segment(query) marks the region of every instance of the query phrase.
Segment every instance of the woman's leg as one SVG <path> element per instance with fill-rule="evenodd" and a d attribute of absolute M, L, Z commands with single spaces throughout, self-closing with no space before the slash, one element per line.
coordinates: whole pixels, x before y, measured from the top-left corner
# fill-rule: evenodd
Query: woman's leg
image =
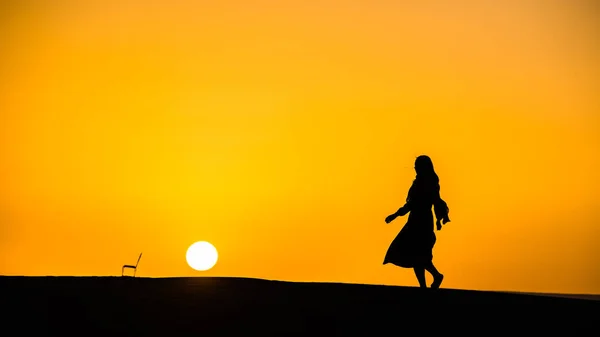
<path fill-rule="evenodd" d="M 429 261 L 429 262 L 425 264 L 424 269 L 428 271 L 434 278 L 439 275 L 441 275 L 441 273 L 437 270 L 432 261 Z"/>
<path fill-rule="evenodd" d="M 444 277 L 441 273 L 437 270 L 432 261 L 430 261 L 425 265 L 424 269 L 428 271 L 433 276 L 434 280 L 432 284 L 431 283 L 431 288 L 435 289 L 439 288 L 441 284 Z"/>
<path fill-rule="evenodd" d="M 425 268 L 421 267 L 414 267 L 414 272 L 421 288 L 426 288 L 425 272 Z"/>

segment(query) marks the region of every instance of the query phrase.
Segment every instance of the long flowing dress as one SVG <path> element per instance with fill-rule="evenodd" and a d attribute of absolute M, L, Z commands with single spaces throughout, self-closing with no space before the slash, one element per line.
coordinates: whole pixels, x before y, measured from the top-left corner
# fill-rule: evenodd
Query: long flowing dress
<path fill-rule="evenodd" d="M 383 264 L 391 263 L 400 267 L 409 268 L 419 267 L 433 260 L 433 255 L 432 251 L 436 241 L 436 236 L 434 232 L 434 219 L 432 211 L 432 205 L 437 219 L 445 219 L 445 222 L 449 221 L 447 204 L 441 198 L 439 192 L 439 184 L 435 181 L 424 181 L 424 179 L 415 179 L 409 191 L 407 201 L 403 208 L 410 212 L 407 222 L 399 233 L 392 242 L 389 247 L 385 256 Z"/>

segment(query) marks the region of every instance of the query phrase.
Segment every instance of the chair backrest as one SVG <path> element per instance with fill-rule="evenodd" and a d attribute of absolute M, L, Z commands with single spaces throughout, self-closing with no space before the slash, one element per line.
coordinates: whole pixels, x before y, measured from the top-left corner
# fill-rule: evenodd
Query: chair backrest
<path fill-rule="evenodd" d="M 136 269 L 142 256 L 142 254 L 141 252 L 136 263 Z"/>

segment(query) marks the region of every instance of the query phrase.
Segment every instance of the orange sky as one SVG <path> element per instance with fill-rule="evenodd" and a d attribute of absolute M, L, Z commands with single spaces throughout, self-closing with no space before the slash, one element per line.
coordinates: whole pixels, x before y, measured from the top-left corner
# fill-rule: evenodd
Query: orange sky
<path fill-rule="evenodd" d="M 383 219 L 402 205 L 414 175 L 413 162 L 417 154 L 430 154 L 441 180 L 442 196 L 450 205 L 452 221 L 438 235 L 433 261 L 446 276 L 443 287 L 470 289 L 600 293 L 599 229 L 600 183 L 599 8 L 590 1 L 504 1 L 500 2 L 448 1 L 254 1 L 62 1 L 60 5 L 26 0 L 0 9 L 0 275 L 118 275 L 123 263 L 134 263 L 138 253 L 144 251 L 138 276 L 243 276 L 285 280 L 417 285 L 411 270 L 381 264 L 388 245 L 407 219 L 402 217 L 387 226 Z M 195 272 L 185 263 L 186 248 L 198 239 L 212 242 L 220 252 L 219 263 L 209 272 Z"/>

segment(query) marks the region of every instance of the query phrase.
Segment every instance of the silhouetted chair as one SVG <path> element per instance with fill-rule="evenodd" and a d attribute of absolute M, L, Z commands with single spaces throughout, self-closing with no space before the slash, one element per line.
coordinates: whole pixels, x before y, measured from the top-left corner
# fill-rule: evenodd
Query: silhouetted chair
<path fill-rule="evenodd" d="M 140 253 L 140 254 L 137 261 L 135 266 L 131 265 L 123 265 L 122 270 L 122 276 L 124 276 L 124 270 L 127 268 L 133 269 L 134 273 L 133 272 L 133 277 L 135 277 L 137 269 L 137 267 L 142 256 L 142 253 Z"/>

